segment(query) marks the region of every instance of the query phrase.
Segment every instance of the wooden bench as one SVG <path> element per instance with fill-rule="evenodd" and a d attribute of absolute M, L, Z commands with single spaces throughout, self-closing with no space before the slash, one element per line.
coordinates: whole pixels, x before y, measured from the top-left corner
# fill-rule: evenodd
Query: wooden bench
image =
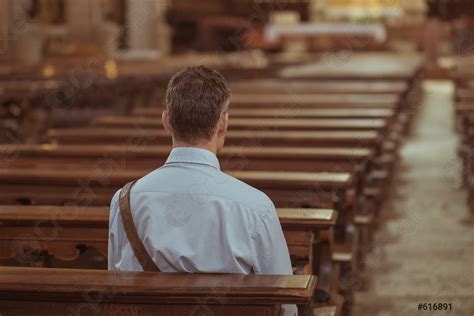
<path fill-rule="evenodd" d="M 84 268 L 107 269 L 109 214 L 109 207 L 45 206 L 11 206 L 0 206 L 0 226 L 5 233 L 0 238 L 0 265 L 39 266 L 53 268 Z M 331 266 L 332 229 L 336 223 L 337 213 L 330 209 L 290 209 L 278 208 L 277 213 L 285 235 L 296 274 L 316 274 L 330 272 L 335 268 Z M 326 290 L 334 290 L 335 280 L 329 280 L 330 274 L 324 276 L 325 280 Z"/>
<path fill-rule="evenodd" d="M 384 138 L 375 131 L 356 131 L 352 132 L 342 131 L 261 131 L 255 130 L 243 131 L 228 131 L 225 142 L 226 146 L 265 147 L 320 147 L 331 148 L 336 147 L 357 148 L 371 148 L 375 153 L 376 160 L 383 160 L 382 155 L 395 156 L 398 148 L 398 141 Z M 171 138 L 166 132 L 160 129 L 143 129 L 135 128 L 125 129 L 103 128 L 90 128 L 84 129 L 71 128 L 67 129 L 50 129 L 43 140 L 47 143 L 58 144 L 94 144 L 135 146 L 164 145 L 171 146 Z"/>
<path fill-rule="evenodd" d="M 377 82 L 381 81 L 385 83 L 398 82 L 405 82 L 408 86 L 408 90 L 401 96 L 401 113 L 406 123 L 405 131 L 409 131 L 410 125 L 412 118 L 416 112 L 423 95 L 421 87 L 422 67 L 422 60 L 419 55 L 405 56 L 396 56 L 390 53 L 371 54 L 351 54 L 347 59 L 342 61 L 332 59 L 332 55 L 323 57 L 317 61 L 300 63 L 299 65 L 291 65 L 283 68 L 276 73 L 276 77 L 280 80 L 290 82 L 295 81 L 322 82 L 329 82 L 337 84 L 337 82 L 342 81 Z"/>
<path fill-rule="evenodd" d="M 229 121 L 229 130 L 263 130 L 278 131 L 289 130 L 293 131 L 297 130 L 316 131 L 377 131 L 382 133 L 387 130 L 388 126 L 387 121 L 382 119 L 299 119 L 261 118 L 257 119 L 253 118 L 236 118 Z M 104 116 L 94 120 L 93 125 L 97 127 L 122 128 L 161 128 L 162 124 L 161 119 L 144 117 L 114 116 Z"/>
<path fill-rule="evenodd" d="M 374 152 L 369 149 L 359 148 L 322 148 L 248 147 L 226 147 L 219 154 L 221 167 L 225 170 L 246 170 L 320 172 L 345 172 L 352 173 L 357 184 L 353 193 L 354 197 L 359 193 L 359 200 L 353 202 L 356 208 L 370 214 L 376 211 L 364 207 L 365 200 L 360 199 L 364 191 L 364 187 L 374 185 L 365 180 L 370 179 Z M 127 147 L 110 145 L 18 145 L 16 146 L 0 146 L 0 152 L 3 156 L 14 155 L 16 159 L 7 160 L 5 167 L 28 168 L 33 169 L 53 169 L 59 166 L 65 170 L 91 168 L 99 173 L 108 172 L 112 169 L 121 170 L 133 169 L 148 172 L 165 163 L 170 151 L 170 146 Z"/>
<path fill-rule="evenodd" d="M 1 190 L 0 195 L 0 204 L 69 205 L 109 205 L 111 199 L 116 190 L 131 180 L 145 176 L 146 170 L 122 170 L 119 166 L 112 164 L 109 169 L 103 166 L 94 167 L 90 165 L 87 170 L 74 169 L 62 169 L 60 165 L 49 169 L 45 168 L 37 169 L 31 168 L 13 167 L 0 169 Z M 336 173 L 324 172 L 227 171 L 227 173 L 267 193 L 274 202 L 277 207 L 332 207 L 336 204 L 341 210 L 339 218 L 341 222 L 350 225 L 354 216 L 356 184 L 356 177 L 353 173 L 341 172 Z M 208 183 L 211 187 L 218 184 Z"/>
<path fill-rule="evenodd" d="M 404 102 L 410 102 L 411 95 L 414 91 L 413 83 L 408 80 L 387 80 L 383 79 L 375 80 L 371 79 L 361 80 L 347 80 L 343 78 L 338 78 L 335 80 L 330 80 L 314 78 L 311 80 L 289 79 L 262 78 L 250 79 L 244 81 L 234 80 L 231 84 L 232 91 L 236 94 L 309 94 L 318 94 L 355 95 L 359 94 L 364 95 L 385 95 L 394 94 L 399 95 Z"/>
<path fill-rule="evenodd" d="M 0 237 L 0 265 L 29 266 L 36 266 L 58 268 L 82 268 L 107 269 L 108 221 L 109 207 L 40 206 L 11 206 L 0 206 L 0 226 L 6 233 Z M 331 279 L 336 267 L 332 265 L 332 229 L 336 223 L 337 213 L 329 209 L 288 209 L 278 208 L 277 213 L 285 235 L 296 274 L 322 274 L 324 280 L 321 288 L 330 292 L 336 289 L 337 279 Z"/>
<path fill-rule="evenodd" d="M 474 156 L 474 112 L 464 112 L 457 116 L 458 127 L 457 126 L 460 137 L 460 141 L 458 147 L 458 155 L 460 156 L 462 163 L 461 175 L 463 183 L 468 188 L 468 203 L 470 211 L 470 216 L 474 218 L 474 162 L 473 164 Z"/>
<path fill-rule="evenodd" d="M 366 205 L 366 201 L 363 197 L 365 187 L 377 186 L 383 190 L 381 181 L 370 182 L 373 177 L 372 172 L 374 156 L 374 152 L 365 148 L 316 148 L 226 147 L 219 154 L 221 167 L 225 170 L 249 170 L 319 172 L 345 172 L 352 173 L 356 182 L 353 206 L 367 214 L 375 214 L 377 211 Z M 165 163 L 171 148 L 166 146 L 128 147 L 109 145 L 59 145 L 18 145 L 16 146 L 0 146 L 0 154 L 7 156 L 10 152 L 16 159 L 8 160 L 3 167 L 30 168 L 36 169 L 47 168 L 53 169 L 59 165 L 65 170 L 91 168 L 99 173 L 110 172 L 111 168 L 119 170 L 134 169 L 148 172 Z"/>
<path fill-rule="evenodd" d="M 457 102 L 464 101 L 468 102 L 471 101 L 471 102 L 474 101 L 474 90 L 471 88 L 457 87 L 455 91 L 455 95 L 454 95 L 456 103 Z"/>
<path fill-rule="evenodd" d="M 299 315 L 307 316 L 312 315 L 312 300 L 317 282 L 316 276 L 227 275 L 207 274 L 190 274 L 85 270 L 24 268 L 0 267 L 0 309 L 4 314 L 64 315 L 72 312 L 83 313 L 99 313 L 103 315 L 131 314 L 148 315 L 177 315 L 185 316 L 197 313 L 212 313 L 216 315 L 279 315 L 282 304 L 297 304 Z"/>
<path fill-rule="evenodd" d="M 261 78 L 242 81 L 235 81 L 231 82 L 231 90 L 235 93 L 289 93 L 293 94 L 300 93 L 313 93 L 336 94 L 402 94 L 406 92 L 409 87 L 406 81 L 401 80 L 399 81 L 352 81 L 346 80 L 328 81 L 282 80 L 271 78 Z"/>
<path fill-rule="evenodd" d="M 386 141 L 395 143 L 395 149 L 401 141 L 402 135 L 399 129 L 393 129 L 388 120 L 380 119 L 309 119 L 265 118 L 235 118 L 230 120 L 229 125 L 229 133 L 239 131 L 258 131 L 262 133 L 299 132 L 328 132 L 332 131 L 345 132 L 349 131 L 360 132 L 377 132 L 380 138 Z M 157 118 L 120 116 L 106 116 L 96 119 L 93 123 L 93 128 L 127 129 L 142 132 L 149 130 L 158 130 L 163 129 L 161 119 Z M 259 137 L 258 141 L 262 140 L 267 137 Z M 301 136 L 301 133 L 295 135 Z"/>
<path fill-rule="evenodd" d="M 458 101 L 460 102 L 455 102 L 455 108 L 454 106 L 455 114 L 455 124 L 456 130 L 462 134 L 463 133 L 463 129 L 467 126 L 467 123 L 468 117 L 474 113 L 474 103 L 462 101 Z"/>
<path fill-rule="evenodd" d="M 279 120 L 294 119 L 382 119 L 386 121 L 388 125 L 387 129 L 394 135 L 393 137 L 398 143 L 400 139 L 399 133 L 406 129 L 406 122 L 399 117 L 396 117 L 396 112 L 390 109 L 355 109 L 351 108 L 343 109 L 332 109 L 324 108 L 318 109 L 288 108 L 286 109 L 230 109 L 231 120 L 248 118 L 253 119 L 260 118 L 273 119 L 277 125 Z M 160 120 L 163 109 L 157 107 L 155 108 L 136 108 L 133 114 L 137 117 L 142 118 L 148 118 L 155 117 Z"/>
<path fill-rule="evenodd" d="M 110 170 L 103 173 L 95 171 L 92 167 L 88 170 L 61 170 L 58 165 L 55 169 L 33 169 L 17 168 L 0 169 L 0 204 L 70 205 L 99 206 L 108 205 L 114 192 L 125 183 L 143 176 L 145 172 L 138 170 Z M 234 171 L 229 174 L 265 192 L 274 202 L 277 207 L 307 207 L 336 207 L 339 214 L 335 234 L 336 241 L 345 245 L 346 249 L 339 249 L 350 255 L 348 264 L 353 265 L 357 262 L 358 238 L 358 232 L 354 222 L 354 204 L 351 192 L 354 192 L 355 178 L 350 173 L 272 172 L 250 171 Z M 209 187 L 202 189 L 211 191 L 213 183 L 209 183 Z"/>
<path fill-rule="evenodd" d="M 474 143 L 474 90 L 474 77 L 470 71 L 470 65 L 465 65 L 454 70 L 453 77 L 455 85 L 454 102 L 455 124 L 456 130 L 459 134 L 460 140 L 457 151 L 462 161 L 462 171 L 461 169 L 462 184 L 467 187 L 468 193 L 467 201 L 469 206 L 470 218 L 474 218 L 474 179 L 473 172 L 474 170 L 472 161 L 474 156 L 474 148 L 472 144 Z"/>
<path fill-rule="evenodd" d="M 314 148 L 294 147 L 267 147 L 229 146 L 222 149 L 218 154 L 222 168 L 228 170 L 266 170 L 307 171 L 342 171 L 365 172 L 370 170 L 370 164 L 374 158 L 374 151 L 368 148 L 341 148 L 331 147 L 327 148 L 321 147 Z M 4 158 L 11 154 L 14 159 L 6 159 L 0 166 L 17 166 L 31 168 L 40 168 L 45 167 L 53 168 L 58 165 L 71 167 L 75 169 L 88 168 L 100 160 L 113 160 L 122 169 L 131 169 L 152 170 L 158 166 L 164 164 L 171 150 L 171 146 L 131 146 L 109 145 L 64 145 L 44 144 L 42 145 L 0 145 L 0 153 Z"/>
<path fill-rule="evenodd" d="M 13 133 L 12 137 L 16 139 L 28 142 L 32 142 L 36 140 L 41 132 L 49 125 L 48 121 L 51 111 L 51 107 L 47 104 L 49 99 L 54 99 L 54 95 L 61 89 L 62 85 L 60 82 L 53 80 L 18 80 L 14 81 L 0 81 L 0 106 L 4 107 L 8 105 L 7 112 L 14 121 L 14 126 L 11 130 Z"/>
<path fill-rule="evenodd" d="M 326 94 L 278 94 L 274 93 L 270 94 L 254 93 L 256 94 L 232 94 L 231 105 L 233 107 L 254 107 L 265 106 L 276 107 L 293 105 L 304 106 L 309 106 L 321 104 L 327 106 L 334 106 L 341 105 L 349 108 L 353 104 L 362 104 L 368 107 L 376 107 L 376 105 L 386 107 L 395 106 L 400 103 L 400 95 L 396 94 Z"/>
<path fill-rule="evenodd" d="M 401 130 L 407 130 L 413 110 L 413 101 L 408 97 L 404 98 L 400 95 L 396 94 L 378 94 L 372 95 L 356 94 L 352 95 L 348 94 L 330 94 L 326 95 L 296 94 L 258 94 L 233 94 L 229 111 L 232 116 L 232 111 L 239 110 L 237 113 L 246 113 L 246 110 L 257 110 L 270 109 L 274 111 L 270 117 L 292 117 L 291 114 L 282 114 L 286 112 L 291 113 L 296 112 L 295 115 L 298 116 L 297 111 L 302 111 L 299 116 L 308 118 L 313 117 L 323 118 L 328 116 L 331 110 L 339 110 L 339 112 L 335 111 L 332 115 L 339 118 L 350 117 L 352 112 L 352 118 L 361 118 L 369 114 L 368 110 L 392 110 L 393 112 L 391 116 L 392 120 L 400 125 Z M 253 116 L 250 114 L 240 114 L 236 117 L 242 117 L 242 115 Z M 256 116 L 263 116 L 261 113 Z M 308 110 L 313 110 L 313 114 Z M 360 114 L 355 114 L 360 110 Z"/>
<path fill-rule="evenodd" d="M 304 108 L 270 109 L 266 108 L 260 109 L 253 109 L 229 108 L 229 114 L 232 119 L 235 118 L 331 118 L 348 119 L 352 118 L 359 119 L 393 119 L 395 115 L 394 111 L 390 109 L 369 109 L 339 108 L 334 109 L 326 108 L 320 108 L 312 109 Z M 152 117 L 161 117 L 163 109 L 158 107 L 152 107 L 150 108 L 137 108 L 133 111 L 133 115 L 137 116 Z"/>
<path fill-rule="evenodd" d="M 244 146 L 301 147 L 341 147 L 364 148 L 371 148 L 378 153 L 381 149 L 383 142 L 382 137 L 375 131 L 260 131 L 256 130 L 244 131 L 235 130 L 227 132 L 225 141 L 226 145 Z M 58 144 L 87 144 L 132 145 L 171 145 L 171 139 L 170 135 L 160 128 L 149 128 L 145 129 L 133 128 L 124 129 L 120 128 L 115 129 L 111 128 L 90 127 L 86 128 L 74 128 L 52 129 L 48 130 L 43 142 Z"/>
<path fill-rule="evenodd" d="M 422 59 L 420 55 L 402 55 L 391 53 L 371 53 L 359 53 L 351 54 L 350 58 L 340 61 L 329 58 L 322 58 L 316 61 L 310 63 L 306 62 L 299 65 L 283 67 L 277 74 L 278 78 L 289 80 L 306 80 L 319 81 L 324 80 L 328 81 L 333 80 L 351 80 L 363 81 L 372 80 L 374 81 L 381 80 L 385 82 L 398 81 L 408 82 L 409 85 L 421 75 Z"/>

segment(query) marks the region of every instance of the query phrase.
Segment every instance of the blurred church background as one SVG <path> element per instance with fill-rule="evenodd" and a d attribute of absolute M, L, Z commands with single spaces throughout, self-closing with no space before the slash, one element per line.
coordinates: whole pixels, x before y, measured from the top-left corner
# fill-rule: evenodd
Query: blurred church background
<path fill-rule="evenodd" d="M 401 316 L 427 314 L 428 303 L 443 303 L 436 315 L 445 315 L 449 306 L 453 315 L 473 315 L 474 311 L 474 229 L 474 168 L 471 157 L 474 141 L 474 0 L 48 0 L 0 0 L 0 298 L 9 293 L 9 302 L 0 299 L 0 312 L 39 306 L 60 309 L 72 302 L 19 304 L 16 300 L 28 301 L 30 286 L 46 296 L 45 302 L 69 299 L 67 284 L 81 281 L 71 272 L 47 272 L 54 268 L 107 269 L 108 204 L 114 191 L 162 163 L 170 148 L 170 139 L 162 130 L 160 120 L 167 83 L 176 71 L 191 65 L 207 65 L 222 72 L 231 84 L 230 126 L 225 148 L 219 156 L 223 169 L 269 194 L 275 204 L 289 246 L 294 272 L 307 277 L 299 292 L 278 279 L 255 284 L 270 301 L 285 304 L 296 295 L 309 315 Z M 131 278 L 132 286 L 123 288 L 124 296 L 110 303 L 121 313 L 129 294 L 133 303 L 160 304 L 156 297 L 148 301 L 132 297 L 154 287 L 141 289 L 142 281 Z M 244 305 L 256 303 L 248 294 L 247 283 L 239 279 L 228 295 L 245 296 L 235 304 L 235 315 L 252 315 Z M 84 283 L 106 280 L 106 271 L 90 273 L 81 269 Z M 187 279 L 179 295 L 195 295 Z M 171 218 L 180 224 L 192 216 L 172 213 Z M 160 288 L 164 296 L 174 288 L 174 280 Z M 318 275 L 318 290 L 310 287 L 311 275 Z M 34 267 L 39 270 L 9 270 L 9 266 Z M 202 296 L 207 299 L 216 289 L 203 288 Z M 59 298 L 48 290 L 58 288 L 65 291 Z M 61 228 L 51 239 L 49 235 L 58 222 Z M 40 225 L 49 234 L 37 234 Z"/>
<path fill-rule="evenodd" d="M 282 1 L 260 0 L 206 0 L 196 4 L 187 0 L 162 1 L 107 0 L 78 2 L 66 0 L 1 0 L 1 42 L 0 61 L 31 64 L 46 61 L 51 58 L 81 56 L 102 56 L 106 58 L 156 59 L 183 52 L 236 51 L 259 49 L 273 52 L 288 49 L 303 49 L 307 51 L 386 49 L 418 51 L 432 46 L 426 38 L 430 33 L 429 28 L 435 28 L 441 55 L 467 50 L 473 8 L 469 1 L 457 0 L 322 0 Z"/>
<path fill-rule="evenodd" d="M 354 52 L 366 52 L 421 53 L 424 57 L 425 76 L 433 78 L 447 78 L 450 70 L 455 66 L 455 58 L 470 54 L 472 50 L 472 7 L 469 1 L 449 0 L 321 0 L 283 1 L 261 0 L 205 0 L 197 4 L 184 0 L 167 1 L 125 0 L 86 0 L 81 2 L 65 0 L 1 0 L 0 5 L 0 76 L 8 78 L 34 73 L 49 79 L 70 78 L 61 82 L 64 92 L 60 107 L 75 111 L 69 104 L 94 103 L 89 97 L 88 90 L 95 89 L 95 100 L 113 98 L 98 92 L 107 85 L 107 81 L 94 80 L 94 85 L 89 80 L 101 78 L 118 79 L 114 82 L 126 81 L 127 75 L 140 74 L 119 89 L 122 94 L 138 93 L 138 88 L 147 86 L 145 71 L 151 76 L 159 77 L 168 70 L 173 71 L 197 60 L 206 64 L 264 69 L 265 65 L 305 58 L 309 60 L 318 55 L 327 56 L 336 63 L 345 63 Z M 62 115 L 56 123 L 67 124 L 76 119 L 83 122 L 88 119 L 87 112 L 82 111 L 76 115 Z M 105 102 L 99 101 L 101 108 Z M 120 104 L 128 103 L 122 99 Z M 122 108 L 116 105 L 115 110 Z"/>

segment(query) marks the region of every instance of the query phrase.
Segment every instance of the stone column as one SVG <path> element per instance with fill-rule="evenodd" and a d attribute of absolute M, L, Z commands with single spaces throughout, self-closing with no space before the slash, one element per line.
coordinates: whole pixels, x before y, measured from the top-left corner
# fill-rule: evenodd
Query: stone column
<path fill-rule="evenodd" d="M 10 53 L 9 55 L 10 49 L 11 42 L 10 44 L 10 33 L 9 28 L 11 12 L 10 11 L 10 1 L 0 1 L 0 62 L 8 62 L 10 58 Z"/>
<path fill-rule="evenodd" d="M 71 40 L 75 42 L 94 42 L 98 29 L 100 30 L 102 21 L 101 2 L 97 0 L 84 0 L 80 1 L 74 0 L 66 0 L 66 18 Z"/>
<path fill-rule="evenodd" d="M 32 64 L 40 62 L 42 58 L 43 40 L 44 39 L 35 21 L 31 19 L 28 13 L 32 4 L 30 0 L 22 0 L 16 1 L 12 0 L 8 0 L 6 5 L 6 19 L 8 20 L 4 25 L 7 29 L 7 31 L 3 33 L 7 34 L 7 53 L 9 61 L 27 64 Z"/>
<path fill-rule="evenodd" d="M 104 1 L 94 0 L 84 0 L 80 1 L 74 0 L 67 0 L 66 13 L 66 19 L 70 35 L 70 40 L 80 45 L 82 44 L 95 45 L 99 50 L 107 55 L 112 56 L 115 52 L 117 48 L 117 44 L 120 30 L 118 25 L 113 22 L 104 20 L 104 14 L 103 10 L 107 10 L 107 5 L 111 4 Z"/>
<path fill-rule="evenodd" d="M 165 20 L 165 15 L 168 4 L 167 0 L 156 1 L 142 0 L 128 0 L 127 5 L 127 34 L 129 50 L 138 52 L 141 51 L 153 51 L 161 55 L 168 55 L 170 42 L 169 28 Z"/>
<path fill-rule="evenodd" d="M 326 0 L 312 0 L 310 3 L 310 21 L 315 22 L 320 22 L 324 21 L 325 17 L 325 12 L 327 5 Z"/>

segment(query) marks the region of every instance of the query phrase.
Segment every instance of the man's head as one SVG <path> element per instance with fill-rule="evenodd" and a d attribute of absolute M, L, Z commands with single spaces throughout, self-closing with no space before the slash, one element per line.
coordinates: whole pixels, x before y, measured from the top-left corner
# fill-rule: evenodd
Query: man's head
<path fill-rule="evenodd" d="M 228 83 L 222 75 L 216 71 L 202 66 L 187 68 L 177 73 L 169 82 L 166 94 L 166 109 L 162 115 L 164 128 L 172 134 L 174 146 L 192 146 L 205 147 L 215 152 L 221 149 L 223 145 L 228 123 L 228 117 L 227 110 L 230 99 L 230 89 Z"/>

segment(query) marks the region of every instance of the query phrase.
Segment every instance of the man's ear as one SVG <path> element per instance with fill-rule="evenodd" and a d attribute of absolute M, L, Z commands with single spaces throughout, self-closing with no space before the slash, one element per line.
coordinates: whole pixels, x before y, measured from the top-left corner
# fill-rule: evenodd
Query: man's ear
<path fill-rule="evenodd" d="M 169 120 L 169 116 L 167 110 L 164 110 L 162 114 L 162 122 L 164 129 L 168 134 L 172 134 L 172 129 Z"/>
<path fill-rule="evenodd" d="M 218 128 L 218 136 L 221 136 L 226 134 L 228 126 L 229 116 L 228 112 L 224 112 L 221 117 Z"/>

